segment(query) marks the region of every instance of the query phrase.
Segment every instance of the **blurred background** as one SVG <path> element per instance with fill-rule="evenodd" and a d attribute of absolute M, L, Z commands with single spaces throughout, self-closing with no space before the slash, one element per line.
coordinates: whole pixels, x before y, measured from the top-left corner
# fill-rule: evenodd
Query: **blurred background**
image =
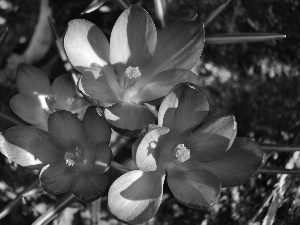
<path fill-rule="evenodd" d="M 229 44 L 218 44 L 207 41 L 200 59 L 194 70 L 199 76 L 199 84 L 208 97 L 213 112 L 227 114 L 231 113 L 236 116 L 238 127 L 238 136 L 249 137 L 262 144 L 300 146 L 300 6 L 299 0 L 232 0 L 220 14 L 204 28 L 207 38 L 227 33 L 277 33 L 286 35 L 285 39 Z M 58 36 L 62 36 L 68 22 L 75 18 L 82 18 L 92 21 L 109 37 L 114 23 L 122 11 L 122 1 L 115 0 L 105 1 L 104 5 L 90 13 L 80 14 L 90 5 L 91 1 L 83 0 L 0 0 L 0 32 L 8 28 L 6 38 L 0 50 L 0 131 L 21 122 L 11 111 L 8 104 L 9 99 L 16 94 L 15 73 L 18 65 L 25 62 L 37 66 L 47 73 L 51 81 L 60 74 L 67 73 L 55 44 L 55 39 L 49 27 L 44 26 L 48 23 L 48 15 L 53 17 Z M 185 207 L 174 198 L 166 185 L 163 203 L 155 217 L 147 224 L 234 224 L 290 224 L 300 224 L 300 173 L 283 177 L 276 174 L 259 173 L 251 180 L 242 186 L 223 190 L 219 203 L 211 208 L 198 211 Z M 35 183 L 39 173 L 19 167 L 0 154 L 0 215 L 19 193 L 31 185 L 30 191 L 13 208 L 9 208 L 8 214 L 0 220 L 1 225 L 19 224 L 24 225 L 31 224 L 48 210 L 53 208 L 64 196 L 51 195 L 45 192 Z M 91 204 L 85 204 L 73 201 L 62 207 L 51 223 L 64 225 L 73 224 L 120 224 L 108 212 L 106 206 L 107 200 L 104 195 L 96 213 L 101 220 L 95 221 Z M 200 20 L 205 21 L 214 10 L 227 1 L 223 0 L 164 0 L 165 18 L 166 25 L 181 20 L 189 20 L 197 14 Z M 293 152 L 266 153 L 266 165 L 284 168 L 294 158 L 292 167 L 296 169 L 300 167 L 300 162 Z M 161 28 L 161 21 L 156 14 L 154 0 L 130 0 L 130 2 L 140 4 L 149 12 L 157 26 L 157 29 Z M 123 148 L 115 160 L 121 161 L 131 153 L 131 146 L 134 140 L 130 140 Z M 271 223 L 265 217 L 273 215 Z M 275 196 L 279 196 L 279 200 L 274 203 Z"/>

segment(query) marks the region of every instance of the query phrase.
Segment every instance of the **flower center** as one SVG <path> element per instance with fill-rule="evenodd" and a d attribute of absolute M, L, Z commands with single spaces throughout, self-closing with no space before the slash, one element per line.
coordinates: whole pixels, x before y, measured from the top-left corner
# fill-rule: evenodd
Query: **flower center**
<path fill-rule="evenodd" d="M 139 69 L 139 67 L 133 67 L 129 66 L 125 71 L 124 74 L 120 80 L 120 86 L 125 89 L 129 88 L 135 85 L 135 84 L 141 75 L 141 73 Z"/>
<path fill-rule="evenodd" d="M 83 160 L 85 160 L 81 150 L 77 147 L 76 146 L 76 150 L 75 153 L 70 152 L 66 152 L 64 158 L 65 162 L 66 160 L 66 165 L 69 166 L 73 166 L 78 163 L 83 162 L 85 161 Z"/>
<path fill-rule="evenodd" d="M 175 155 L 177 159 L 180 163 L 187 161 L 190 157 L 190 150 L 185 147 L 184 144 L 178 144 L 175 148 Z"/>

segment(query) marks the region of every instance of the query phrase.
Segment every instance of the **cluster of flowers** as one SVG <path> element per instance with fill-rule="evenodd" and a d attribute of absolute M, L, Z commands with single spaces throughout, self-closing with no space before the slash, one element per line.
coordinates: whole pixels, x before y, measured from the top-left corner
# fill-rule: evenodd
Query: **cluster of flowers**
<path fill-rule="evenodd" d="M 118 19 L 111 33 L 110 44 L 102 31 L 93 24 L 85 20 L 72 20 L 69 24 L 63 40 L 66 53 L 73 66 L 82 74 L 77 86 L 84 98 L 76 92 L 75 84 L 68 75 L 59 76 L 51 85 L 46 75 L 36 68 L 26 65 L 20 66 L 17 72 L 17 86 L 20 93 L 11 99 L 10 104 L 13 111 L 24 120 L 35 126 L 14 126 L 2 132 L 0 138 L 0 151 L 11 160 L 22 166 L 41 170 L 39 178 L 43 188 L 49 192 L 57 194 L 72 192 L 79 200 L 88 202 L 99 198 L 106 189 L 108 178 L 107 171 L 112 160 L 112 154 L 109 145 L 111 134 L 111 128 L 124 135 L 138 137 L 132 149 L 132 155 L 138 169 L 124 174 L 114 181 L 108 192 L 108 208 L 119 220 L 135 224 L 147 221 L 155 215 L 161 203 L 165 178 L 171 191 L 180 202 L 189 207 L 197 209 L 203 206 L 211 206 L 218 201 L 221 187 L 230 187 L 240 185 L 252 177 L 261 164 L 262 154 L 259 145 L 247 138 L 236 138 L 237 127 L 234 115 L 224 116 L 209 115 L 209 103 L 197 85 L 197 75 L 190 71 L 200 57 L 204 43 L 204 31 L 199 22 L 189 21 L 175 23 L 157 32 L 152 19 L 143 8 L 135 5 L 124 11 Z M 157 126 L 156 119 L 148 106 L 153 102 L 161 102 L 158 113 Z"/>

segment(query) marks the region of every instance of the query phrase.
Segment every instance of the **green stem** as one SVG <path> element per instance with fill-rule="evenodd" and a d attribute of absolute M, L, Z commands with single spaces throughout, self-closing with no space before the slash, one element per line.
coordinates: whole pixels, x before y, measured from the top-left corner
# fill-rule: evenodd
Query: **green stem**
<path fill-rule="evenodd" d="M 300 176 L 300 170 L 296 169 L 289 169 L 274 167 L 265 166 L 258 170 L 258 173 L 273 174 L 284 174 L 297 175 L 299 174 Z"/>

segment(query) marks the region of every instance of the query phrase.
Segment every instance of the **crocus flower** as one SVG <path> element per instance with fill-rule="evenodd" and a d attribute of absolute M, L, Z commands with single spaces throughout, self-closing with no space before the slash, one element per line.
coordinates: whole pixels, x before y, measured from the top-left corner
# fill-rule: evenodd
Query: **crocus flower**
<path fill-rule="evenodd" d="M 99 116 L 94 107 L 89 107 L 86 111 L 82 123 L 74 113 L 63 110 L 59 110 L 52 113 L 49 117 L 48 127 L 49 133 L 32 126 L 18 126 L 12 127 L 2 132 L 0 136 L 0 149 L 1 153 L 14 162 L 22 166 L 41 170 L 39 178 L 42 186 L 47 191 L 54 194 L 61 194 L 71 191 L 79 200 L 87 202 L 97 199 L 102 195 L 106 188 L 108 178 L 106 172 L 109 166 L 111 158 L 111 151 L 108 145 L 110 140 L 111 130 L 106 120 L 101 116 Z"/>
<path fill-rule="evenodd" d="M 21 64 L 18 68 L 16 81 L 17 87 L 20 93 L 11 98 L 9 104 L 14 113 L 28 123 L 46 131 L 47 131 L 47 124 L 50 113 L 57 109 L 64 109 L 77 114 L 80 119 L 82 119 L 86 109 L 89 104 L 84 98 L 77 95 L 76 91 L 76 87 L 70 75 L 67 74 L 58 76 L 54 81 L 52 85 L 50 83 L 48 77 L 44 72 L 37 68 L 26 64 Z"/>
<path fill-rule="evenodd" d="M 110 44 L 101 30 L 95 25 L 89 21 L 76 19 L 69 22 L 64 38 L 64 48 L 71 63 L 82 75 L 78 85 L 83 94 L 95 104 L 105 107 L 104 113 L 107 120 L 115 128 L 126 131 L 140 131 L 146 126 L 156 121 L 153 115 L 143 104 L 166 95 L 177 84 L 186 82 L 197 83 L 197 76 L 189 70 L 195 65 L 201 54 L 204 43 L 204 32 L 203 25 L 198 22 L 186 21 L 172 24 L 157 32 L 154 24 L 148 13 L 141 6 L 133 5 L 124 11 L 117 20 L 111 32 Z"/>
<path fill-rule="evenodd" d="M 120 220 L 132 224 L 143 223 L 153 217 L 157 211 L 161 203 L 164 181 L 167 174 L 167 182 L 170 189 L 178 201 L 187 206 L 196 209 L 206 206 L 211 206 L 218 201 L 221 187 L 230 187 L 241 185 L 251 177 L 262 163 L 262 153 L 258 144 L 247 138 L 235 138 L 237 129 L 234 116 L 208 116 L 209 106 L 206 97 L 196 87 L 188 85 L 180 85 L 167 95 L 160 107 L 158 117 L 158 126 L 151 125 L 146 133 L 138 138 L 133 148 L 133 158 L 139 170 L 130 171 L 118 178 L 110 188 L 108 196 L 108 205 L 111 212 Z"/>

